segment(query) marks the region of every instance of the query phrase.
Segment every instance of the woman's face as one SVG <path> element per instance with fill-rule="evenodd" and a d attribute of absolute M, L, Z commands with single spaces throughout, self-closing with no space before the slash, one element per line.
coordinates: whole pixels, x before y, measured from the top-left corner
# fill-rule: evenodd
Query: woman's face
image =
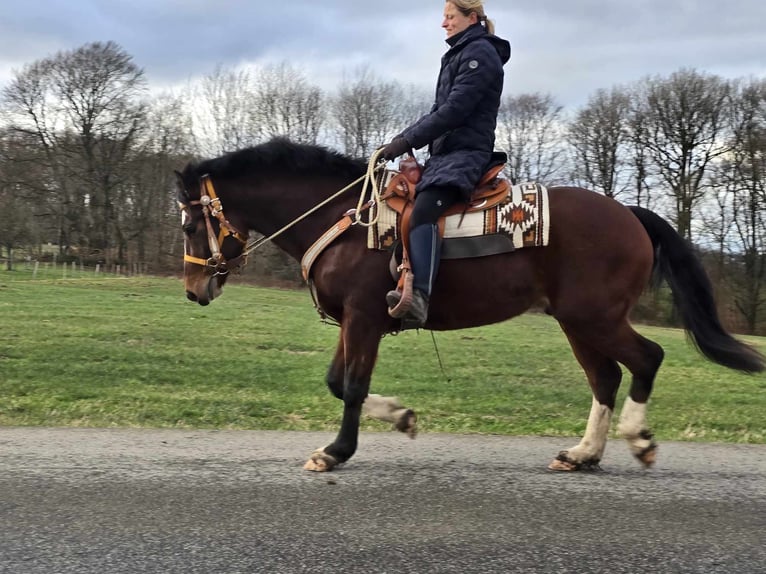
<path fill-rule="evenodd" d="M 452 3 L 448 1 L 445 5 L 442 27 L 446 30 L 447 38 L 459 33 L 478 21 L 477 13 L 473 12 L 467 17 Z"/>

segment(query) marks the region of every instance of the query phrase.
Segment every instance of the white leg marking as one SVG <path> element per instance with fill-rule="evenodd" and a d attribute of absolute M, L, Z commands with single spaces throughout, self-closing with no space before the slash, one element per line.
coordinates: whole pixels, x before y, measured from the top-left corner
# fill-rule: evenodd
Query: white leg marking
<path fill-rule="evenodd" d="M 369 394 L 362 406 L 363 413 L 372 418 L 393 424 L 397 423 L 407 409 L 401 403 L 397 397 L 387 397 L 376 394 Z"/>
<path fill-rule="evenodd" d="M 647 407 L 646 403 L 640 403 L 633 401 L 629 396 L 625 402 L 623 409 L 620 416 L 620 421 L 618 427 L 618 431 L 628 442 L 631 451 L 635 454 L 641 453 L 644 450 L 652 445 L 652 440 L 640 436 L 642 432 L 647 431 L 646 422 L 646 411 Z"/>
<path fill-rule="evenodd" d="M 589 462 L 597 462 L 601 460 L 604 452 L 613 413 L 612 409 L 598 402 L 594 397 L 584 436 L 579 444 L 575 447 L 567 451 L 567 458 L 576 463 Z"/>

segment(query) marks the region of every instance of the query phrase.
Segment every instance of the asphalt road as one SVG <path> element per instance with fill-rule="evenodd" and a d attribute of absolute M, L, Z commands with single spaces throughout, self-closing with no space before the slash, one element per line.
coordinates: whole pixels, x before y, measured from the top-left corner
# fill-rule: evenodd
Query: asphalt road
<path fill-rule="evenodd" d="M 766 573 L 766 447 L 680 443 L 660 444 L 658 465 L 647 472 L 632 460 L 621 440 L 610 441 L 602 471 L 569 474 L 546 471 L 546 465 L 559 449 L 574 445 L 566 439 L 423 435 L 413 442 L 398 434 L 363 434 L 358 454 L 345 467 L 328 474 L 309 473 L 300 468 L 312 450 L 331 441 L 328 433 L 228 432 L 0 428 L 0 572 L 9 574 L 118 573 L 257 573 L 453 573 L 535 572 L 548 573 Z"/>

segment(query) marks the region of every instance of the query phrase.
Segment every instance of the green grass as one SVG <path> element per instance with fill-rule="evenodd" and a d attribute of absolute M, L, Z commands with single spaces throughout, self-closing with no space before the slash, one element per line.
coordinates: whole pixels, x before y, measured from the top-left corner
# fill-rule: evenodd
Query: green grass
<path fill-rule="evenodd" d="M 307 292 L 227 285 L 223 298 L 204 308 L 186 301 L 178 279 L 97 277 L 91 272 L 70 272 L 66 280 L 59 272 L 41 271 L 34 280 L 30 271 L 0 272 L 0 425 L 323 430 L 337 430 L 342 405 L 327 392 L 323 379 L 337 341 L 338 328 L 320 323 Z M 548 316 L 529 314 L 500 325 L 435 334 L 449 381 L 439 368 L 429 332 L 410 332 L 384 338 L 371 391 L 396 396 L 418 412 L 422 431 L 572 436 L 582 434 L 592 400 L 584 377 L 555 321 Z M 682 331 L 640 326 L 640 331 L 666 348 L 666 357 L 651 400 L 650 423 L 660 439 L 766 443 L 766 375 L 747 376 L 709 363 L 689 346 Z M 387 425 L 365 420 L 364 430 L 386 430 Z M 748 338 L 762 350 L 766 350 L 765 339 Z M 620 390 L 620 405 L 628 384 Z"/>

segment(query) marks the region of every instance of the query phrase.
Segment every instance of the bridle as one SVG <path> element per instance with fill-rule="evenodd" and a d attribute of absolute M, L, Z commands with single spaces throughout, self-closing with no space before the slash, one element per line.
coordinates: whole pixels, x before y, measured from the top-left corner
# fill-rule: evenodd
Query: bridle
<path fill-rule="evenodd" d="M 229 236 L 239 241 L 244 247 L 247 243 L 247 235 L 240 232 L 225 218 L 221 201 L 216 193 L 209 175 L 201 175 L 200 182 L 202 193 L 199 200 L 188 201 L 188 204 L 178 203 L 181 210 L 186 211 L 189 206 L 201 205 L 207 231 L 208 242 L 211 253 L 211 257 L 207 259 L 198 258 L 185 253 L 184 261 L 202 266 L 209 272 L 215 275 L 225 275 L 232 269 L 240 267 L 246 258 L 245 253 L 229 261 L 224 258 L 221 249 L 224 240 Z M 217 237 L 212 226 L 211 217 L 215 217 L 219 223 L 219 232 Z"/>
<path fill-rule="evenodd" d="M 218 197 L 208 173 L 200 176 L 201 195 L 199 200 L 195 200 L 185 203 L 179 202 L 180 209 L 188 214 L 189 206 L 201 205 L 206 225 L 209 246 L 212 256 L 207 259 L 197 258 L 185 253 L 184 261 L 202 266 L 212 275 L 226 275 L 232 270 L 237 270 L 246 263 L 248 255 L 262 245 L 270 241 L 349 190 L 360 182 L 364 183 L 357 207 L 348 211 L 344 216 L 352 219 L 354 225 L 358 224 L 368 228 L 377 221 L 378 209 L 374 209 L 375 215 L 365 222 L 362 218 L 362 214 L 369 209 L 378 205 L 381 200 L 377 182 L 374 176 L 376 172 L 384 169 L 385 163 L 378 163 L 382 151 L 382 147 L 372 154 L 365 174 L 269 236 L 248 242 L 247 235 L 240 232 L 225 218 L 221 201 Z M 227 236 L 231 236 L 243 244 L 243 251 L 236 257 L 227 261 L 222 254 L 221 245 Z M 211 215 L 219 221 L 219 234 L 216 236 L 211 223 Z M 370 199 L 366 201 L 369 186 L 371 187 Z"/>

